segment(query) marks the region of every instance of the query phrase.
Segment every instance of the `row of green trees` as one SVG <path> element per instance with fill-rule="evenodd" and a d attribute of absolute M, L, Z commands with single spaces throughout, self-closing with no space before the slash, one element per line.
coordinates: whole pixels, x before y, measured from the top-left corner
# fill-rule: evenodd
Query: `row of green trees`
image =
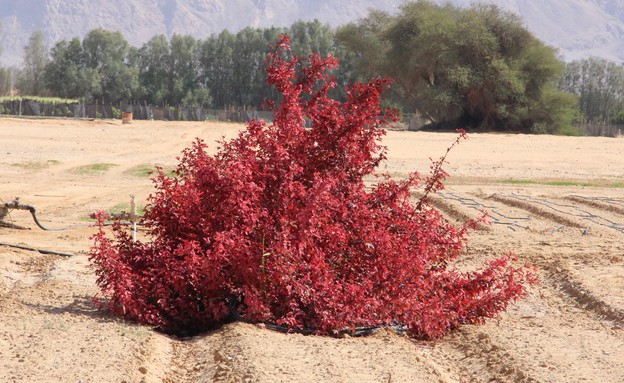
<path fill-rule="evenodd" d="M 577 95 L 579 99 L 579 109 L 584 122 L 594 124 L 624 124 L 624 65 L 599 58 L 589 58 L 582 60 L 574 61 L 566 64 L 565 72 L 560 81 L 559 86 L 561 90 Z"/>
<path fill-rule="evenodd" d="M 624 70 L 621 65 L 595 59 L 566 65 L 556 57 L 555 51 L 540 41 L 524 28 L 519 18 L 492 5 L 475 5 L 469 8 L 459 8 L 448 4 L 440 6 L 425 0 L 404 3 L 397 15 L 372 10 L 363 20 L 334 29 L 317 21 L 295 23 L 289 28 L 247 28 L 235 34 L 226 30 L 202 40 L 175 34 L 169 39 L 163 35 L 156 36 L 139 48 L 131 46 L 120 33 L 99 29 L 90 31 L 84 38 L 57 42 L 51 50 L 46 50 L 41 32 L 34 33 L 24 51 L 24 63 L 16 80 L 21 93 L 31 95 L 49 94 L 66 98 L 99 99 L 108 102 L 145 102 L 157 105 L 213 106 L 238 105 L 260 107 L 266 98 L 275 96 L 265 82 L 266 54 L 282 32 L 291 36 L 293 53 L 303 56 L 314 50 L 322 55 L 332 54 L 341 59 L 341 67 L 335 74 L 339 85 L 380 75 L 394 78 L 393 91 L 386 96 L 385 103 L 402 111 L 418 113 L 430 120 L 433 127 L 453 128 L 459 126 L 485 130 L 503 130 L 544 133 L 569 132 L 572 121 L 580 116 L 590 121 L 611 121 L 621 113 L 624 84 Z M 0 73 L 0 93 L 14 82 L 5 80 L 16 72 L 5 68 Z"/>
<path fill-rule="evenodd" d="M 296 43 L 296 53 L 315 51 L 324 54 L 336 51 L 333 29 L 317 21 L 309 22 L 300 21 L 293 24 L 290 28 L 246 29 L 234 34 L 226 30 L 201 41 L 190 36 L 174 34 L 170 39 L 163 35 L 156 35 L 140 48 L 132 47 L 119 32 L 96 29 L 89 32 L 82 41 L 78 38 L 58 42 L 51 50 L 48 58 L 47 53 L 40 55 L 43 46 L 40 32 L 35 33 L 25 50 L 25 60 L 19 87 L 23 93 L 37 95 L 49 89 L 57 96 L 67 98 L 99 99 L 114 103 L 140 100 L 151 104 L 162 105 L 208 106 L 241 105 L 259 107 L 272 90 L 266 85 L 265 60 L 269 46 L 277 41 L 281 33 L 291 35 Z"/>

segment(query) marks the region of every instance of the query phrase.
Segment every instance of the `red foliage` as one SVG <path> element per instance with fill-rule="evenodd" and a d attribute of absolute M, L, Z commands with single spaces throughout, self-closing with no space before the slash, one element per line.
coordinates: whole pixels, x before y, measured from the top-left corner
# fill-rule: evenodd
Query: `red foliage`
<path fill-rule="evenodd" d="M 472 224 L 455 228 L 426 202 L 426 195 L 443 187 L 442 159 L 433 165 L 433 176 L 423 180 L 416 172 L 402 182 L 383 181 L 368 191 L 363 181 L 385 157 L 379 142 L 393 114 L 380 108 L 380 96 L 390 81 L 376 78 L 368 84 L 355 84 L 348 89 L 348 100 L 342 103 L 328 98 L 328 91 L 336 85 L 326 71 L 338 65 L 334 58 L 311 54 L 305 61 L 299 58 L 285 59 L 290 40 L 284 36 L 269 59 L 268 81 L 283 95 L 271 125 L 255 120 L 236 139 L 223 143 L 216 156 L 206 154 L 206 144 L 199 138 L 182 154 L 175 178 L 159 172 L 143 222 L 151 232 L 151 243 L 134 242 L 121 226 L 114 226 L 114 240 L 107 237 L 102 226 L 90 255 L 109 309 L 126 318 L 154 326 L 168 333 L 191 334 L 210 329 L 226 320 L 233 311 L 247 320 L 275 323 L 293 329 L 311 328 L 318 333 L 333 333 L 362 326 L 405 325 L 414 337 L 437 337 L 463 323 L 474 323 L 492 317 L 525 293 L 525 283 L 534 279 L 526 267 L 511 267 L 509 257 L 494 260 L 477 272 L 461 273 L 450 265 L 461 252 Z M 425 196 L 415 204 L 410 192 L 423 187 Z M 304 127 L 305 121 L 311 122 L 311 130 Z"/>

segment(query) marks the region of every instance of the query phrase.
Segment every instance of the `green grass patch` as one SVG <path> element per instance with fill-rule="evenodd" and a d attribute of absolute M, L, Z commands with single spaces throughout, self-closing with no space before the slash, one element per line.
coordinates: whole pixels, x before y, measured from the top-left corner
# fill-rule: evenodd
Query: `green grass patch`
<path fill-rule="evenodd" d="M 524 180 L 503 180 L 499 182 L 504 184 L 521 185 L 535 185 L 558 186 L 569 186 L 592 187 L 600 187 L 623 188 L 624 186 L 624 182 L 588 182 L 566 181 L 546 181 Z"/>
<path fill-rule="evenodd" d="M 132 175 L 132 176 L 144 178 L 145 177 L 149 177 L 154 174 L 156 173 L 156 169 L 154 165 L 148 164 L 140 164 L 129 169 L 124 172 L 126 174 Z"/>
<path fill-rule="evenodd" d="M 508 184 L 518 185 L 535 184 L 540 184 L 536 181 L 528 180 L 502 180 L 501 183 Z"/>
<path fill-rule="evenodd" d="M 107 213 L 112 214 L 119 214 L 123 212 L 130 213 L 130 202 L 121 202 L 123 203 L 118 203 L 114 205 L 107 208 L 102 209 L 101 207 L 96 210 L 103 210 Z M 136 204 L 136 211 L 139 216 L 142 216 L 145 210 L 145 206 L 141 204 Z M 94 222 L 94 219 L 88 216 L 89 215 L 80 217 L 80 221 Z"/>
<path fill-rule="evenodd" d="M 544 182 L 545 185 L 552 186 L 582 186 L 586 187 L 591 186 L 599 186 L 598 184 L 594 184 L 587 182 L 582 182 L 562 181 L 552 181 L 550 182 Z"/>
<path fill-rule="evenodd" d="M 118 166 L 120 165 L 109 163 L 97 163 L 78 167 L 73 169 L 73 172 L 80 175 L 95 175 L 104 173 L 114 167 Z"/>
<path fill-rule="evenodd" d="M 144 164 L 137 165 L 123 172 L 129 175 L 141 178 L 153 177 L 157 175 L 156 165 L 144 163 Z M 164 168 L 163 170 L 166 176 L 171 177 L 177 177 L 175 170 L 171 169 Z"/>
<path fill-rule="evenodd" d="M 119 203 L 106 209 L 106 212 L 116 214 L 118 214 L 122 212 L 130 213 L 130 203 L 128 202 L 122 202 L 124 203 Z M 136 208 L 137 214 L 141 215 L 144 210 L 144 206 L 137 203 Z"/>
<path fill-rule="evenodd" d="M 60 164 L 60 161 L 56 160 L 49 160 L 44 162 L 38 161 L 28 161 L 20 163 L 14 163 L 10 166 L 18 167 L 23 169 L 32 170 L 40 170 L 45 169 L 51 166 Z"/>

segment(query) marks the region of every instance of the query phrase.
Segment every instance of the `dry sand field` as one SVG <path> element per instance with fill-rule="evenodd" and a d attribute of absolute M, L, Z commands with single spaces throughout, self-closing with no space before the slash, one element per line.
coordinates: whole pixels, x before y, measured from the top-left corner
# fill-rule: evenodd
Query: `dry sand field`
<path fill-rule="evenodd" d="M 512 306 L 507 312 L 481 326 L 465 326 L 437 341 L 417 341 L 385 331 L 363 338 L 332 338 L 279 333 L 251 324 L 231 323 L 217 330 L 188 339 L 165 336 L 149 328 L 124 322 L 96 309 L 91 298 L 99 292 L 87 257 L 93 231 L 85 217 L 97 210 L 127 209 L 131 193 L 142 206 L 153 187 L 145 172 L 156 164 L 174 169 L 177 155 L 198 136 L 211 143 L 223 136 L 232 138 L 242 126 L 234 124 L 135 121 L 127 126 L 118 121 L 43 120 L 0 118 L 0 198 L 4 204 L 19 196 L 21 203 L 35 206 L 41 223 L 48 228 L 70 228 L 58 232 L 38 229 L 28 211 L 13 210 L 2 221 L 20 228 L 0 227 L 0 382 L 405 382 L 624 382 L 624 139 L 488 134 L 473 134 L 449 155 L 447 188 L 432 203 L 456 223 L 479 216 L 482 209 L 489 211 L 492 223 L 474 232 L 460 262 L 476 264 L 512 251 L 522 260 L 536 264 L 542 284 L 531 289 L 527 298 Z M 388 159 L 380 168 L 398 178 L 413 170 L 429 171 L 430 157 L 438 158 L 455 138 L 455 134 L 390 131 L 383 141 L 388 148 Z M 72 254 L 68 257 L 23 249 L 11 245 Z"/>

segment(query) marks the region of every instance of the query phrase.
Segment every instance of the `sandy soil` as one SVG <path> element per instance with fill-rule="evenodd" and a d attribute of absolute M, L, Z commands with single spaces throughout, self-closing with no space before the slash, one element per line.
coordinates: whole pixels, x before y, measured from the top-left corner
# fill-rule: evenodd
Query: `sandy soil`
<path fill-rule="evenodd" d="M 50 228 L 72 228 L 61 231 L 40 231 L 27 211 L 13 210 L 3 221 L 28 229 L 0 227 L 0 335 L 0 382 L 453 382 L 624 382 L 624 188 L 612 186 L 624 182 L 624 139 L 483 134 L 473 134 L 450 154 L 447 169 L 452 175 L 444 192 L 433 201 L 450 219 L 459 221 L 478 216 L 481 209 L 489 210 L 493 223 L 475 232 L 461 261 L 475 264 L 513 250 L 520 259 L 536 263 L 542 282 L 526 298 L 500 317 L 482 326 L 466 326 L 435 342 L 416 341 L 385 331 L 369 337 L 338 339 L 277 333 L 254 325 L 235 323 L 191 339 L 170 338 L 148 328 L 121 321 L 97 310 L 90 299 L 98 292 L 87 258 L 92 230 L 84 217 L 97 210 L 121 208 L 133 193 L 141 206 L 152 189 L 151 182 L 135 170 L 156 164 L 173 169 L 177 156 L 196 136 L 212 142 L 223 136 L 232 138 L 242 126 L 223 123 L 136 122 L 123 126 L 117 121 L 33 120 L 0 118 L 0 198 L 6 203 L 19 196 L 21 203 L 35 206 L 42 224 Z M 439 158 L 455 135 L 390 131 L 384 141 L 389 148 L 388 159 L 381 168 L 399 178 L 414 169 L 429 171 L 429 157 Z M 72 254 L 71 258 L 7 246 L 15 245 Z M 88 171 L 86 166 L 100 163 L 115 164 L 106 171 Z M 514 184 L 510 180 L 534 182 Z"/>

